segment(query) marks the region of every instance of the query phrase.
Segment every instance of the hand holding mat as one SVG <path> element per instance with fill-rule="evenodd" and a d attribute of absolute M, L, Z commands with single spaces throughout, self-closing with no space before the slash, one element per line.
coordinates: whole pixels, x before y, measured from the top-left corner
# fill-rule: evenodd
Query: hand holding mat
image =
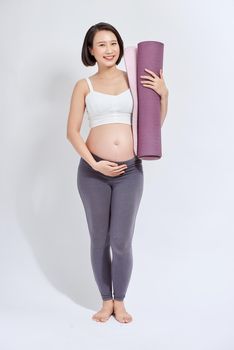
<path fill-rule="evenodd" d="M 142 85 L 140 76 L 150 74 L 145 71 L 145 67 L 158 75 L 163 67 L 163 54 L 164 44 L 156 41 L 144 41 L 138 43 L 137 47 L 128 47 L 124 49 L 124 58 L 129 81 L 130 88 L 134 102 L 134 106 L 132 116 L 132 126 L 134 145 L 134 150 L 138 157 L 144 160 L 149 160 L 160 159 L 162 155 L 161 148 L 161 126 L 160 113 L 161 107 L 160 96 L 152 89 Z"/>

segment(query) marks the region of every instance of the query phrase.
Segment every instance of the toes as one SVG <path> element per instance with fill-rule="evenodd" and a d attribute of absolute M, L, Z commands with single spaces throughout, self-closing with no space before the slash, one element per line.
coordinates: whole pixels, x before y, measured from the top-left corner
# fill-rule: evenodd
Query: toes
<path fill-rule="evenodd" d="M 105 322 L 108 318 L 109 317 L 103 317 L 102 316 L 101 321 Z"/>
<path fill-rule="evenodd" d="M 99 322 L 99 319 L 97 318 L 93 318 L 94 321 Z"/>
<path fill-rule="evenodd" d="M 108 320 L 109 318 L 109 316 L 105 316 L 98 314 L 94 314 L 92 317 L 92 319 L 98 322 L 104 322 Z"/>
<path fill-rule="evenodd" d="M 97 321 L 98 323 L 99 321 L 99 319 L 97 317 L 93 317 L 93 320 Z"/>
<path fill-rule="evenodd" d="M 95 315 L 92 316 L 92 319 L 98 322 L 100 321 L 98 317 L 99 316 L 95 314 Z"/>
<path fill-rule="evenodd" d="M 116 318 L 119 322 L 124 323 L 128 323 L 132 321 L 132 320 L 131 316 L 121 316 L 123 317 L 119 316 L 116 316 Z"/>

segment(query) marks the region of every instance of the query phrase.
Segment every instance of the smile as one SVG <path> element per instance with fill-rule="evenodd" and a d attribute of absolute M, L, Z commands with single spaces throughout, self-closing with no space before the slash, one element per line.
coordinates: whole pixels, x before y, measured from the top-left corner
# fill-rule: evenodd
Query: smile
<path fill-rule="evenodd" d="M 108 60 L 111 60 L 115 57 L 113 56 L 104 56 L 104 58 Z"/>

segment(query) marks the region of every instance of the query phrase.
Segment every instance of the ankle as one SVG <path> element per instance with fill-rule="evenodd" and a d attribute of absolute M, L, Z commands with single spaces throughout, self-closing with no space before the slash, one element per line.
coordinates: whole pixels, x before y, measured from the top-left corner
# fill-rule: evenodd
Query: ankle
<path fill-rule="evenodd" d="M 103 300 L 103 305 L 109 304 L 113 304 L 113 299 L 109 299 L 107 300 Z"/>
<path fill-rule="evenodd" d="M 113 302 L 114 300 L 114 304 L 119 305 L 123 305 L 124 304 L 124 300 L 122 300 L 114 299 Z"/>

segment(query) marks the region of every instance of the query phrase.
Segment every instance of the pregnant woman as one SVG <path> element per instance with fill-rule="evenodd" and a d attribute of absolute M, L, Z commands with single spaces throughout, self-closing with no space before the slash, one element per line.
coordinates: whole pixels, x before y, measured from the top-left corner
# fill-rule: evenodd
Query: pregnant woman
<path fill-rule="evenodd" d="M 136 217 L 142 196 L 144 179 L 142 160 L 134 153 L 131 120 L 133 105 L 133 101 L 128 82 L 127 73 L 117 68 L 122 57 L 124 48 L 122 38 L 116 29 L 108 23 L 100 22 L 90 27 L 85 36 L 82 49 L 82 60 L 85 66 L 94 66 L 97 62 L 98 70 L 96 74 L 76 82 L 72 95 L 67 127 L 67 137 L 81 157 L 78 168 L 77 179 L 77 186 L 84 207 L 90 238 L 90 248 L 91 262 L 95 280 L 99 289 L 103 304 L 101 309 L 91 317 L 94 321 L 106 322 L 112 314 L 119 322 L 126 323 L 132 321 L 132 316 L 125 310 L 124 301 L 133 268 L 132 241 Z M 153 89 L 161 95 L 161 126 L 166 115 L 168 90 L 165 85 L 162 73 L 160 79 L 155 73 L 148 70 L 151 75 L 142 77 L 142 83 L 147 87 Z M 85 143 L 80 133 L 85 108 L 88 116 L 90 131 Z"/>

